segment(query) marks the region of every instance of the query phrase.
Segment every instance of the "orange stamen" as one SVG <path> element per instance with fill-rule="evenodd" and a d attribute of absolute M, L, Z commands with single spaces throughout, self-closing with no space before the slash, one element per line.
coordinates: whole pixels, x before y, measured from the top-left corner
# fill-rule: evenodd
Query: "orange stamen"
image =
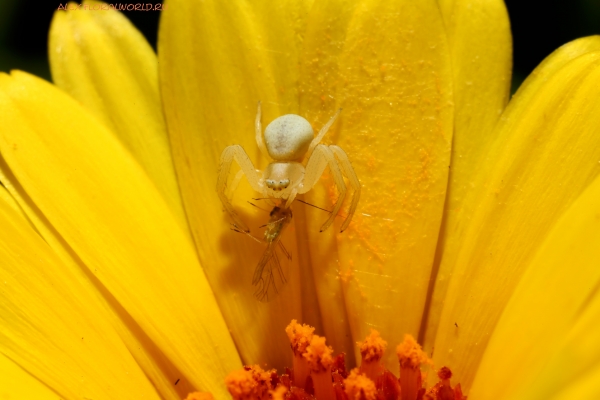
<path fill-rule="evenodd" d="M 383 374 L 379 376 L 375 383 L 377 389 L 381 396 L 383 396 L 383 399 L 390 400 L 396 400 L 400 398 L 401 389 L 400 384 L 397 378 L 389 370 L 385 369 L 384 370 Z"/>
<path fill-rule="evenodd" d="M 360 367 L 360 373 L 365 374 L 370 380 L 374 381 L 383 373 L 384 369 L 380 362 L 387 346 L 387 342 L 381 338 L 378 331 L 371 329 L 371 333 L 366 337 L 364 342 L 360 343 L 357 343 L 360 349 L 362 360 Z"/>
<path fill-rule="evenodd" d="M 450 379 L 452 377 L 452 373 L 450 369 L 446 367 L 442 367 L 438 372 L 438 377 L 440 380 L 438 383 L 428 390 L 425 396 L 425 400 L 463 400 L 461 389 L 459 384 L 454 390 L 451 386 Z"/>
<path fill-rule="evenodd" d="M 271 399 L 274 400 L 284 400 L 284 396 L 287 392 L 288 390 L 285 386 L 281 385 L 274 390 L 270 390 L 269 393 L 271 395 Z"/>
<path fill-rule="evenodd" d="M 294 385 L 304 389 L 306 386 L 306 381 L 309 375 L 310 371 L 307 361 L 303 356 L 313 336 L 314 329 L 315 328 L 305 324 L 301 325 L 294 319 L 285 329 L 289 339 L 294 356 L 293 359 L 293 365 L 294 373 L 293 377 Z"/>
<path fill-rule="evenodd" d="M 269 399 L 269 392 L 272 388 L 271 379 L 274 370 L 269 371 L 265 371 L 257 365 L 244 367 L 244 370 L 232 372 L 227 376 L 225 381 L 227 388 L 234 400 L 256 400 Z"/>
<path fill-rule="evenodd" d="M 258 365 L 253 365 L 251 366 L 245 366 L 244 369 L 251 372 L 254 380 L 260 385 L 266 385 L 271 390 L 271 378 L 274 373 L 277 374 L 275 369 L 265 371 Z"/>
<path fill-rule="evenodd" d="M 450 369 L 446 367 L 442 367 L 438 372 L 438 376 L 442 384 L 442 386 L 439 392 L 438 397 L 439 400 L 454 400 L 454 392 L 451 387 L 450 380 L 452 373 Z"/>
<path fill-rule="evenodd" d="M 363 374 L 360 374 L 358 369 L 353 369 L 348 377 L 344 381 L 345 391 L 349 400 L 375 400 L 377 396 L 377 391 L 373 381 Z"/>
<path fill-rule="evenodd" d="M 332 355 L 333 349 L 325 344 L 326 339 L 317 335 L 313 335 L 309 345 L 303 355 L 308 362 L 310 369 L 310 373 L 313 383 L 315 397 L 319 400 L 335 400 L 335 394 L 332 381 L 331 368 L 333 361 Z"/>
<path fill-rule="evenodd" d="M 295 318 L 285 329 L 291 344 L 293 352 L 302 355 L 306 350 L 309 345 L 314 333 L 315 328 L 305 324 L 300 325 Z"/>
<path fill-rule="evenodd" d="M 225 378 L 225 383 L 228 390 L 234 400 L 246 400 L 255 399 L 258 390 L 256 381 L 253 379 L 252 372 L 244 370 L 239 371 L 233 371 Z"/>
<path fill-rule="evenodd" d="M 465 400 L 468 398 L 463 395 L 460 383 L 455 386 L 454 391 L 455 396 L 455 400 Z"/>
<path fill-rule="evenodd" d="M 400 374 L 401 400 L 416 400 L 422 384 L 420 365 L 424 363 L 431 363 L 426 354 L 422 351 L 421 347 L 411 335 L 405 335 L 404 340 L 396 349 L 400 364 Z"/>
<path fill-rule="evenodd" d="M 400 365 L 400 379 L 382 365 L 381 360 L 387 345 L 377 331 L 372 330 L 363 343 L 358 344 L 361 351 L 362 361 L 360 368 L 355 368 L 348 374 L 343 353 L 334 357 L 332 348 L 326 345 L 325 338 L 313 334 L 314 328 L 307 325 L 300 325 L 294 320 L 286 329 L 294 354 L 294 358 L 302 360 L 300 370 L 296 363 L 294 372 L 287 368 L 284 374 L 278 375 L 276 370 L 265 371 L 257 365 L 244 367 L 242 371 L 233 372 L 226 379 L 227 388 L 234 400 L 466 400 L 459 384 L 452 388 L 450 380 L 453 374 L 449 368 L 443 367 L 437 371 L 439 382 L 428 390 L 424 387 L 425 373 L 421 371 L 423 364 L 434 365 L 411 335 L 405 335 L 404 340 L 396 349 Z M 197 392 L 190 394 L 186 400 L 214 400 L 210 394 Z M 303 375 L 301 386 L 297 386 L 293 380 Z M 371 379 L 368 374 L 374 375 L 377 379 Z"/>
<path fill-rule="evenodd" d="M 214 398 L 212 394 L 203 392 L 195 392 L 188 394 L 188 395 L 185 400 L 214 400 Z"/>
<path fill-rule="evenodd" d="M 442 367 L 438 372 L 438 376 L 441 381 L 445 384 L 450 384 L 450 378 L 452 377 L 452 373 L 450 369 L 447 367 Z"/>

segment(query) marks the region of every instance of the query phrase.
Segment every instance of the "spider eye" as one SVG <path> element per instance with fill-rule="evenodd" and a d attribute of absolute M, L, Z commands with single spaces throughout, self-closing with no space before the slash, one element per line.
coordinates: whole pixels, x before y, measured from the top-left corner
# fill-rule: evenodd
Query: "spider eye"
<path fill-rule="evenodd" d="M 280 191 L 288 187 L 290 183 L 290 179 L 278 180 L 278 181 L 270 179 L 266 179 L 265 182 L 267 186 L 271 189 L 275 191 Z"/>

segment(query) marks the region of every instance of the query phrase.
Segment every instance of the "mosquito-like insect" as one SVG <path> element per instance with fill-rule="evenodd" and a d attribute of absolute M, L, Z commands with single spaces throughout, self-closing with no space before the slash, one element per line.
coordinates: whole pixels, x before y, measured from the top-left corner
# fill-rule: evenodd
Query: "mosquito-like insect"
<path fill-rule="evenodd" d="M 270 212 L 269 222 L 265 225 L 264 240 L 262 241 L 253 236 L 249 233 L 238 229 L 234 224 L 232 229 L 237 232 L 245 234 L 260 243 L 266 243 L 266 248 L 256 267 L 253 275 L 252 284 L 255 288 L 254 296 L 261 302 L 268 302 L 278 295 L 281 289 L 287 282 L 287 272 L 285 267 L 292 261 L 292 255 L 286 249 L 281 241 L 281 235 L 292 220 L 292 213 L 291 208 L 287 208 L 276 206 Z M 281 259 L 278 250 L 280 250 L 285 259 Z"/>

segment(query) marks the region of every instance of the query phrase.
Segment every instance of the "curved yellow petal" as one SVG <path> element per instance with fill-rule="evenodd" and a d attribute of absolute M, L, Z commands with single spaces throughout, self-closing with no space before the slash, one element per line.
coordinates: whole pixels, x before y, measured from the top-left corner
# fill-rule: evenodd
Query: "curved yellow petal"
<path fill-rule="evenodd" d="M 436 338 L 434 359 L 438 365 L 451 365 L 464 387 L 468 389 L 490 334 L 521 273 L 556 220 L 599 173 L 600 139 L 597 116 L 600 112 L 599 72 L 600 52 L 579 52 L 580 56 L 574 58 L 570 50 L 560 50 L 553 57 L 561 67 L 549 66 L 546 62 L 536 71 L 512 100 L 502 118 L 489 154 L 473 178 L 474 189 L 464 201 L 473 212 L 464 218 L 464 232 L 460 237 L 460 247 L 447 252 L 441 262 L 455 264 L 444 268 L 454 269 L 442 313 Z"/>
<path fill-rule="evenodd" d="M 286 247 L 293 255 L 292 269 L 286 289 L 270 303 L 261 303 L 253 298 L 252 274 L 264 248 L 249 238 L 230 229 L 230 220 L 224 212 L 216 192 L 217 172 L 221 152 L 229 145 L 241 144 L 257 168 L 266 167 L 266 159 L 260 156 L 254 137 L 254 125 L 258 100 L 262 101 L 263 127 L 276 117 L 288 113 L 298 113 L 298 56 L 308 3 L 288 1 L 274 3 L 269 1 L 235 2 L 209 0 L 195 4 L 185 1 L 168 1 L 165 5 L 159 32 L 159 68 L 164 108 L 184 203 L 200 259 L 244 362 L 249 363 L 265 363 L 278 367 L 290 365 L 291 355 L 283 329 L 292 318 L 302 319 L 303 302 L 300 293 L 300 274 L 298 268 L 298 254 L 294 238 L 296 227 L 291 226 L 282 238 Z M 269 204 L 257 202 L 267 213 L 248 204 L 256 195 L 243 179 L 234 197 L 233 205 L 255 235 L 268 218 Z"/>
<path fill-rule="evenodd" d="M 442 305 L 452 271 L 440 267 L 441 257 L 447 246 L 457 246 L 452 241 L 459 237 L 454 233 L 462 227 L 462 221 L 470 211 L 464 201 L 466 194 L 471 188 L 470 182 L 494 137 L 493 128 L 505 107 L 510 93 L 512 61 L 512 44 L 509 20 L 504 2 L 500 0 L 473 1 L 469 0 L 440 0 L 439 4 L 449 41 L 453 69 L 455 114 L 451 164 L 444 215 L 430 287 L 429 307 L 424 317 L 419 341 L 430 350 L 434 341 Z"/>
<path fill-rule="evenodd" d="M 571 398 L 588 399 L 597 398 L 600 393 L 598 382 L 593 386 L 578 381 L 587 379 L 587 374 L 598 377 L 592 370 L 600 368 L 600 326 L 597 321 L 600 314 L 600 296 L 598 290 L 600 286 L 600 219 L 598 213 L 600 209 L 600 179 L 597 178 L 556 224 L 521 279 L 505 309 L 491 338 L 477 374 L 470 396 L 480 399 L 510 398 L 517 399 L 550 398 L 564 391 L 574 390 L 570 385 L 581 385 L 578 390 L 589 390 Z"/>
<path fill-rule="evenodd" d="M 338 58 L 343 49 L 348 27 L 360 2 L 344 0 L 316 2 L 311 9 L 308 19 L 312 22 L 307 26 L 300 68 L 300 106 L 301 114 L 310 120 L 316 129 L 320 129 L 334 114 L 338 106 L 337 89 L 340 83 Z M 329 216 L 321 210 L 299 204 L 295 209 L 297 220 L 308 228 L 298 234 L 298 244 L 307 255 L 308 263 L 305 269 L 311 273 L 318 301 L 317 306 L 322 318 L 322 329 L 329 343 L 336 352 L 345 352 L 348 365 L 354 365 L 355 340 L 348 333 L 350 329 L 339 271 L 337 234 L 339 230 L 339 224 L 335 225 L 324 232 L 319 233 L 321 225 Z M 335 183 L 326 176 L 320 183 L 314 186 L 304 199 L 312 204 L 322 207 L 331 206 L 330 191 Z M 324 143 L 335 143 L 335 138 L 347 111 L 345 109 L 324 139 Z M 349 235 L 345 232 L 340 240 L 347 239 Z"/>
<path fill-rule="evenodd" d="M 197 389 L 224 395 L 225 391 L 220 383 L 229 370 L 240 367 L 237 353 L 190 242 L 161 196 L 138 165 L 110 133 L 73 100 L 47 83 L 23 73 L 15 72 L 12 77 L 0 74 L 0 117 L 6 126 L 0 133 L 0 149 L 9 167 L 26 193 L 94 276 L 102 283 L 152 341 Z"/>
<path fill-rule="evenodd" d="M 46 386 L 21 368 L 11 360 L 2 354 L 0 354 L 0 375 L 2 378 L 2 383 L 0 386 L 0 397 L 4 400 L 18 400 L 26 398 L 32 398 L 38 400 L 59 400 L 59 395 Z"/>
<path fill-rule="evenodd" d="M 154 389 L 112 327 L 101 318 L 105 312 L 89 290 L 94 288 L 88 281 L 81 281 L 81 277 L 62 270 L 60 261 L 44 241 L 14 207 L 0 198 L 0 255 L 2 262 L 0 269 L 0 280 L 2 287 L 0 294 L 0 325 L 4 327 L 0 333 L 0 353 L 14 361 L 18 365 L 61 397 L 67 399 L 96 398 L 139 398 L 160 399 Z M 32 385 L 32 390 L 42 390 L 39 385 Z M 33 393 L 29 393 L 25 398 L 32 398 Z M 2 382 L 8 377 L 2 375 Z"/>
<path fill-rule="evenodd" d="M 310 110 L 322 123 L 339 107 L 343 108 L 340 120 L 325 142 L 337 144 L 346 151 L 363 187 L 359 207 L 348 230 L 338 235 L 341 218 L 336 230 L 319 235 L 331 235 L 325 240 L 318 237 L 319 226 L 325 218 L 320 211 L 308 212 L 308 232 L 315 275 L 324 282 L 317 282 L 323 311 L 338 295 L 341 282 L 353 342 L 364 339 L 370 328 L 378 329 L 389 342 L 399 341 L 404 333 L 418 334 L 445 198 L 453 120 L 451 63 L 442 19 L 435 1 L 366 1 L 337 13 L 331 8 L 325 9 L 308 44 L 313 53 L 307 57 L 301 101 L 303 109 Z M 329 188 L 314 196 L 316 205 L 329 205 L 336 195 L 329 182 Z M 391 368 L 397 368 L 397 358 L 389 351 L 386 361 Z M 358 352 L 354 346 L 340 350 Z M 331 322 L 336 323 L 342 318 L 334 315 Z M 338 253 L 331 238 L 337 239 Z"/>
<path fill-rule="evenodd" d="M 584 374 L 564 388 L 551 399 L 554 400 L 568 400 L 572 399 L 595 398 L 600 397 L 600 367 L 596 367 L 591 371 L 586 371 Z"/>
<path fill-rule="evenodd" d="M 0 158 L 0 181 L 6 189 L 0 190 L 0 196 L 19 213 L 26 218 L 54 252 L 60 261 L 60 270 L 56 274 L 60 276 L 70 273 L 77 275 L 84 281 L 92 281 L 84 291 L 94 294 L 97 301 L 108 311 L 100 317 L 95 310 L 96 318 L 113 327 L 145 375 L 163 399 L 179 399 L 185 397 L 195 389 L 188 380 L 184 378 L 180 370 L 168 359 L 151 339 L 145 334 L 141 328 L 96 278 L 90 278 L 88 269 L 54 228 L 24 190 L 3 160 Z M 177 380 L 178 384 L 174 385 Z"/>
<path fill-rule="evenodd" d="M 49 34 L 49 56 L 53 81 L 58 86 L 76 99 L 92 114 L 107 127 L 114 132 L 138 161 L 167 201 L 183 227 L 187 226 L 177 182 L 161 106 L 158 84 L 158 68 L 156 55 L 141 33 L 119 12 L 109 8 L 107 4 L 96 2 L 84 2 L 77 10 L 55 12 Z"/>
<path fill-rule="evenodd" d="M 27 218 L 26 213 L 24 212 L 19 204 L 9 192 L 7 188 L 7 183 L 5 179 L 5 175 L 2 167 L 4 167 L 2 160 L 0 158 L 0 181 L 2 184 L 0 187 L 0 198 L 6 205 L 11 207 L 15 212 L 20 213 L 26 220 Z"/>

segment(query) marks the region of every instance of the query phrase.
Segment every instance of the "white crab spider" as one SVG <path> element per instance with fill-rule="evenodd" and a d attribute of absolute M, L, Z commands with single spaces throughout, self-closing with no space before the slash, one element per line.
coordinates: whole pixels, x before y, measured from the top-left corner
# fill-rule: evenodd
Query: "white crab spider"
<path fill-rule="evenodd" d="M 343 178 L 345 174 L 354 191 L 348 214 L 341 228 L 341 232 L 347 228 L 352 218 L 359 200 L 361 187 L 358 179 L 345 152 L 339 147 L 334 145 L 328 146 L 319 143 L 340 113 L 341 109 L 325 124 L 315 137 L 309 121 L 297 115 L 290 114 L 279 117 L 272 121 L 265 130 L 263 139 L 261 123 L 261 105 L 259 101 L 255 125 L 256 142 L 262 153 L 272 161 L 263 172 L 256 170 L 248 155 L 240 145 L 229 145 L 221 154 L 217 185 L 217 191 L 225 209 L 232 217 L 237 228 L 249 232 L 249 230 L 234 210 L 226 193 L 228 177 L 233 160 L 237 162 L 241 169 L 233 180 L 231 192 L 232 194 L 244 173 L 252 188 L 277 204 L 287 209 L 298 194 L 303 194 L 312 189 L 323 173 L 325 167 L 329 166 L 339 193 L 338 197 L 330 216 L 321 228 L 321 232 L 330 226 L 341 207 L 346 194 L 346 186 Z M 300 162 L 307 160 L 305 166 Z"/>

